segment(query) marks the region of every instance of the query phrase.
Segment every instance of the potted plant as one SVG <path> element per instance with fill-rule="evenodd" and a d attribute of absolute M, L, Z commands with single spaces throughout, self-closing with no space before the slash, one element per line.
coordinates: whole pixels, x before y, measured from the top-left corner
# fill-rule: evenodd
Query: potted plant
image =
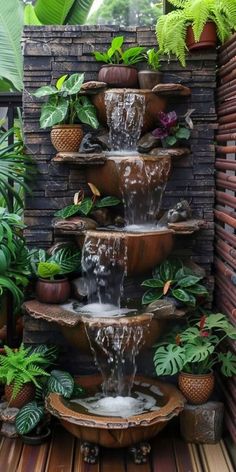
<path fill-rule="evenodd" d="M 154 86 L 161 82 L 162 78 L 162 74 L 160 71 L 160 52 L 152 48 L 147 51 L 145 55 L 146 61 L 148 65 L 148 69 L 146 70 L 141 70 L 138 72 L 138 76 L 139 86 L 141 89 L 147 89 L 152 90 Z"/>
<path fill-rule="evenodd" d="M 214 366 L 219 365 L 221 373 L 227 377 L 231 376 L 236 374 L 236 356 L 232 352 L 219 350 L 222 341 L 228 338 L 236 340 L 236 329 L 227 319 L 225 315 L 218 313 L 216 314 L 203 315 L 200 320 L 191 326 L 183 330 L 179 330 L 171 342 L 164 342 L 156 346 L 154 357 L 154 363 L 157 375 L 172 375 L 179 374 L 178 383 L 180 389 L 190 403 L 195 404 L 205 403 L 209 398 L 213 391 L 214 387 L 214 375 L 212 370 Z"/>
<path fill-rule="evenodd" d="M 67 245 L 49 255 L 44 250 L 32 251 L 31 258 L 31 265 L 32 271 L 38 278 L 36 285 L 36 298 L 42 303 L 57 304 L 64 303 L 69 298 L 71 291 L 70 283 L 68 278 L 64 276 L 80 269 L 81 261 L 81 251 L 76 247 L 71 245 Z"/>
<path fill-rule="evenodd" d="M 0 355 L 0 382 L 5 384 L 5 394 L 6 400 L 11 407 L 21 408 L 25 404 L 34 399 L 35 395 L 35 387 L 41 388 L 37 378 L 50 375 L 45 370 L 48 364 L 48 360 L 43 355 L 38 352 L 31 352 L 30 348 L 25 348 L 23 343 L 18 350 L 13 350 L 4 345 L 5 353 Z"/>
<path fill-rule="evenodd" d="M 93 53 L 96 61 L 105 63 L 106 65 L 102 66 L 98 75 L 98 80 L 106 83 L 113 87 L 118 87 L 137 88 L 138 84 L 138 73 L 135 64 L 144 60 L 144 54 L 145 48 L 140 46 L 128 48 L 124 51 L 122 48 L 124 41 L 124 36 L 116 36 L 112 41 L 110 46 L 106 52 L 100 52 L 96 51 Z"/>
<path fill-rule="evenodd" d="M 153 130 L 152 133 L 153 136 L 161 141 L 163 147 L 167 148 L 172 147 L 183 144 L 189 140 L 191 132 L 190 133 L 190 128 L 184 125 L 179 124 L 177 115 L 175 111 L 172 111 L 167 113 L 161 112 L 157 113 L 158 127 Z"/>
<path fill-rule="evenodd" d="M 221 44 L 224 43 L 235 29 L 236 21 L 236 4 L 234 0 L 220 1 L 222 0 L 168 0 L 176 9 L 167 14 L 160 17 L 157 22 L 156 29 L 157 38 L 159 49 L 162 54 L 174 54 L 179 60 L 183 67 L 185 65 L 187 50 L 198 50 L 202 48 L 216 47 L 217 36 Z"/>
<path fill-rule="evenodd" d="M 80 93 L 84 80 L 84 74 L 75 73 L 70 76 L 64 75 L 57 80 L 56 85 L 44 86 L 37 89 L 33 95 L 38 98 L 48 97 L 46 102 L 42 105 L 40 121 L 40 125 L 42 129 L 52 127 L 51 134 L 52 143 L 58 152 L 74 152 L 78 151 L 83 135 L 83 128 L 78 122 L 88 125 L 96 129 L 99 125 L 96 114 L 96 110 L 89 98 L 85 95 Z"/>
<path fill-rule="evenodd" d="M 157 300 L 165 298 L 171 298 L 178 305 L 185 306 L 188 308 L 196 307 L 197 301 L 199 301 L 199 297 L 206 299 L 208 294 L 207 290 L 203 285 L 199 283 L 204 277 L 196 276 L 194 272 L 183 264 L 180 260 L 170 260 L 165 261 L 153 270 L 153 278 L 145 280 L 141 285 L 149 288 L 144 294 L 142 298 L 142 304 L 149 304 Z"/>

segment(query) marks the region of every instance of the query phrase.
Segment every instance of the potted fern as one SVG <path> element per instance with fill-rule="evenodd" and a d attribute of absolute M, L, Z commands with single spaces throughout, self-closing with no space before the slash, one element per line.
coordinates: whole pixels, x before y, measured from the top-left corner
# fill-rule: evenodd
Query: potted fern
<path fill-rule="evenodd" d="M 31 260 L 31 265 L 32 271 L 38 278 L 36 285 L 36 297 L 40 302 L 45 303 L 59 304 L 64 302 L 69 298 L 71 291 L 70 283 L 66 275 L 76 271 L 80 270 L 81 260 L 81 253 L 76 246 L 67 245 L 49 255 L 44 250 L 32 251 Z"/>
<path fill-rule="evenodd" d="M 52 143 L 58 152 L 77 152 L 83 137 L 83 129 L 80 123 L 86 124 L 94 128 L 98 128 L 99 124 L 97 118 L 95 108 L 86 95 L 80 93 L 84 80 L 84 74 L 75 73 L 70 76 L 66 75 L 61 76 L 57 81 L 55 85 L 44 86 L 37 89 L 33 95 L 37 98 L 43 98 L 47 97 L 47 101 L 42 106 L 40 120 L 40 125 L 42 129 L 52 127 L 51 134 L 51 139 Z"/>
<path fill-rule="evenodd" d="M 235 29 L 236 21 L 236 5 L 235 0 L 168 0 L 176 9 L 165 15 L 163 15 L 157 20 L 156 31 L 157 39 L 160 51 L 164 54 L 174 54 L 183 66 L 185 66 L 186 56 L 187 51 L 202 49 L 216 46 L 217 36 L 221 44 L 224 43 Z"/>
<path fill-rule="evenodd" d="M 162 74 L 160 70 L 160 52 L 155 50 L 154 48 L 148 50 L 145 54 L 146 64 L 147 62 L 148 69 L 141 69 L 138 73 L 138 77 L 139 85 L 141 89 L 145 89 L 152 90 L 154 86 L 161 82 L 162 76 Z"/>
<path fill-rule="evenodd" d="M 170 340 L 165 340 L 155 346 L 154 363 L 157 375 L 172 375 L 179 374 L 178 381 L 179 387 L 181 391 L 190 403 L 195 404 L 201 404 L 206 402 L 212 393 L 214 388 L 214 377 L 213 368 L 218 365 L 222 374 L 227 377 L 232 376 L 236 374 L 236 355 L 229 351 L 223 351 L 218 348 L 222 346 L 222 342 L 228 338 L 236 340 L 236 329 L 227 319 L 225 315 L 219 313 L 215 314 L 203 315 L 200 320 L 191 326 L 183 330 L 175 331 Z"/>

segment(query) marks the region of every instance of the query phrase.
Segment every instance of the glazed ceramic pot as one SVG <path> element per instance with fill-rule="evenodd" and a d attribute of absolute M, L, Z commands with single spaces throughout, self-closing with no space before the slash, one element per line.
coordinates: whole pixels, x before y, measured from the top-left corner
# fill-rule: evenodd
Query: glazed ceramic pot
<path fill-rule="evenodd" d="M 138 73 L 136 68 L 131 66 L 121 65 L 116 65 L 110 64 L 112 65 L 106 65 L 102 66 L 98 74 L 98 81 L 104 82 L 113 87 L 126 87 L 128 88 L 137 87 L 138 83 Z"/>
<path fill-rule="evenodd" d="M 217 40 L 216 27 L 215 23 L 211 22 L 207 22 L 203 29 L 202 33 L 198 42 L 196 42 L 194 36 L 192 26 L 187 27 L 186 44 L 187 46 L 190 51 L 198 50 L 208 48 L 215 48 L 216 46 Z"/>
<path fill-rule="evenodd" d="M 139 85 L 140 89 L 147 89 L 152 90 L 154 86 L 162 82 L 162 74 L 160 71 L 146 70 L 142 70 L 138 72 L 138 77 Z"/>
<path fill-rule="evenodd" d="M 28 403 L 34 399 L 35 395 L 35 387 L 33 383 L 32 382 L 28 382 L 23 385 L 23 386 L 20 391 L 13 400 L 12 398 L 13 390 L 13 386 L 12 384 L 8 385 L 5 385 L 5 396 L 9 406 L 13 408 L 13 407 L 17 408 L 21 408 Z"/>
<path fill-rule="evenodd" d="M 71 293 L 71 287 L 69 282 L 67 278 L 55 280 L 51 280 L 43 279 L 39 278 L 36 283 L 36 299 L 42 303 L 57 304 L 64 303 L 69 297 Z"/>
<path fill-rule="evenodd" d="M 58 152 L 78 152 L 84 133 L 81 125 L 57 125 L 52 127 L 51 134 L 51 141 L 53 145 Z"/>
<path fill-rule="evenodd" d="M 207 402 L 212 393 L 214 389 L 215 379 L 212 371 L 207 374 L 193 374 L 181 372 L 178 379 L 178 385 L 180 390 L 183 394 L 190 404 L 194 404 L 198 405 Z"/>

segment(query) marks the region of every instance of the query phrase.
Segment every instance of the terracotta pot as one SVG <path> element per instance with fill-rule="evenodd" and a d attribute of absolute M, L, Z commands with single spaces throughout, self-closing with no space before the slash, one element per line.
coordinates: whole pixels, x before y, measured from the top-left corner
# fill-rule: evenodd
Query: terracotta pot
<path fill-rule="evenodd" d="M 203 29 L 202 33 L 198 42 L 195 41 L 192 26 L 187 27 L 186 44 L 187 46 L 190 51 L 198 50 L 208 48 L 215 48 L 216 46 L 217 40 L 216 27 L 215 23 L 211 22 L 207 22 Z"/>
<path fill-rule="evenodd" d="M 158 96 L 150 90 L 134 89 L 131 91 L 139 95 L 143 95 L 145 99 L 145 111 L 143 121 L 142 134 L 153 130 L 156 126 L 156 121 L 157 113 L 165 110 L 166 106 L 166 98 Z M 92 102 L 96 108 L 99 122 L 105 126 L 107 126 L 107 119 L 105 101 L 105 93 L 104 91 L 92 96 L 91 97 Z M 108 89 L 107 93 L 121 94 L 123 95 L 132 92 L 128 89 L 122 89 L 117 88 L 113 89 Z"/>
<path fill-rule="evenodd" d="M 84 133 L 81 125 L 57 125 L 52 127 L 51 134 L 51 142 L 58 152 L 78 152 Z"/>
<path fill-rule="evenodd" d="M 215 380 L 213 372 L 206 374 L 192 374 L 181 372 L 178 379 L 178 384 L 179 388 L 190 404 L 202 404 L 207 402 L 212 393 L 214 389 Z"/>
<path fill-rule="evenodd" d="M 20 408 L 34 399 L 35 395 L 35 387 L 33 383 L 32 382 L 28 382 L 23 385 L 23 386 L 20 391 L 14 399 L 12 399 L 13 388 L 13 384 L 7 385 L 5 385 L 5 394 L 6 400 L 8 403 L 10 407 Z"/>
<path fill-rule="evenodd" d="M 98 75 L 98 81 L 104 82 L 113 87 L 126 87 L 128 88 L 137 87 L 138 83 L 138 73 L 136 68 L 132 66 L 120 65 L 116 65 L 110 64 L 112 65 L 105 65 L 100 68 Z"/>
<path fill-rule="evenodd" d="M 139 85 L 140 89 L 145 89 L 152 90 L 154 86 L 162 82 L 162 75 L 163 75 L 160 71 L 146 70 L 142 70 L 138 72 L 138 77 Z"/>
<path fill-rule="evenodd" d="M 69 297 L 71 293 L 71 287 L 69 282 L 67 278 L 56 280 L 49 280 L 39 278 L 36 283 L 36 296 L 37 300 L 43 303 L 56 304 L 64 303 Z"/>

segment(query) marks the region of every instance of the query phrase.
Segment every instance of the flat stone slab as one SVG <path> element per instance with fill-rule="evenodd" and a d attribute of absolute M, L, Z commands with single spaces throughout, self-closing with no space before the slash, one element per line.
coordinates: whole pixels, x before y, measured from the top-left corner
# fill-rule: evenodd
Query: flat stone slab
<path fill-rule="evenodd" d="M 107 159 L 105 153 L 84 153 L 74 152 L 76 153 L 68 152 L 59 152 L 52 160 L 53 162 L 60 163 L 69 163 L 81 165 L 93 165 L 91 164 L 99 165 L 103 165 L 106 161 Z"/>
<path fill-rule="evenodd" d="M 190 96 L 191 94 L 191 89 L 181 84 L 169 83 L 165 84 L 157 84 L 151 91 L 159 95 L 172 96 Z"/>
<path fill-rule="evenodd" d="M 183 411 L 180 415 L 180 425 L 181 433 L 183 437 L 187 442 L 200 443 L 206 443 L 213 444 L 221 440 L 224 411 L 224 404 L 221 402 L 208 402 L 201 405 L 192 405 L 186 404 Z"/>
<path fill-rule="evenodd" d="M 154 148 L 148 153 L 151 155 L 153 155 L 158 157 L 162 157 L 168 155 L 173 158 L 180 158 L 184 156 L 189 155 L 191 152 L 189 148 Z"/>
<path fill-rule="evenodd" d="M 53 227 L 57 230 L 61 232 L 63 232 L 71 234 L 77 234 L 78 232 L 82 232 L 88 230 L 93 230 L 97 228 L 98 224 L 93 219 L 84 217 L 84 218 L 79 216 L 75 216 L 67 219 L 63 219 L 59 218 L 55 220 L 54 219 Z"/>
<path fill-rule="evenodd" d="M 193 233 L 198 231 L 202 228 L 207 227 L 207 222 L 204 220 L 191 219 L 193 220 L 189 220 L 181 222 L 172 223 L 168 223 L 168 228 L 172 230 L 177 234 L 193 234 Z"/>
<path fill-rule="evenodd" d="M 51 304 L 47 304 L 41 303 L 36 300 L 31 300 L 23 304 L 23 309 L 31 316 L 36 319 L 43 319 L 48 322 L 54 322 L 63 326 L 67 326 L 72 327 L 77 326 L 81 321 L 81 315 L 66 310 L 59 305 Z"/>
<path fill-rule="evenodd" d="M 86 94 L 92 94 L 97 93 L 101 91 L 105 88 L 107 87 L 107 83 L 99 81 L 89 81 L 84 83 L 83 83 L 81 87 L 80 92 L 86 92 Z"/>

